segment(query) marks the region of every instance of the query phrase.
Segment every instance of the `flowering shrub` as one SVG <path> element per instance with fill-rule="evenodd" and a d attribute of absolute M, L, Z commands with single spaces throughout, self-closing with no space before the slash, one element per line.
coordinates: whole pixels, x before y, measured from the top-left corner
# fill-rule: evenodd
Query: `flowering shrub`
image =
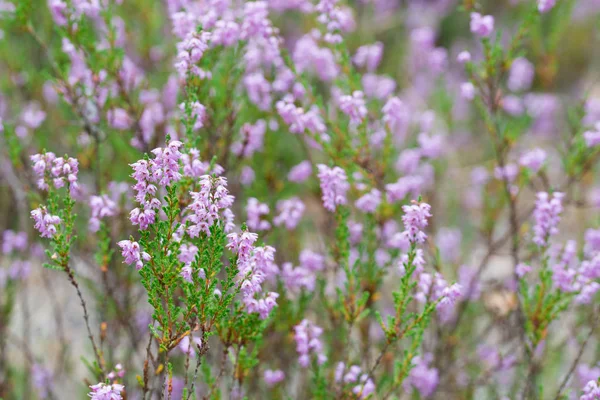
<path fill-rule="evenodd" d="M 599 319 L 600 261 L 600 188 L 596 181 L 600 151 L 600 98 L 595 97 L 595 33 L 600 7 L 595 0 L 517 0 L 490 2 L 470 0 L 259 0 L 255 1 L 179 0 L 0 0 L 0 215 L 0 399 L 241 399 L 600 399 Z"/>

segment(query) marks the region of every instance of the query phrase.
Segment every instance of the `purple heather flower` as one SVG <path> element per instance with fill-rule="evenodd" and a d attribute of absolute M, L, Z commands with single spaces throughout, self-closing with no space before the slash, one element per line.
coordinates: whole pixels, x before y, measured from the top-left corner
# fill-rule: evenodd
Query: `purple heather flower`
<path fill-rule="evenodd" d="M 397 97 L 391 97 L 386 103 L 382 109 L 383 117 L 383 122 L 387 125 L 394 136 L 401 140 L 405 138 L 411 119 L 411 115 L 409 109 L 404 102 Z"/>
<path fill-rule="evenodd" d="M 482 16 L 480 13 L 472 12 L 470 16 L 471 17 L 470 24 L 470 28 L 473 33 L 481 37 L 488 37 L 492 32 L 494 28 L 494 16 L 488 15 Z"/>
<path fill-rule="evenodd" d="M 271 387 L 281 382 L 285 379 L 285 373 L 281 370 L 275 370 L 267 369 L 264 373 L 264 378 L 265 384 L 269 387 Z"/>
<path fill-rule="evenodd" d="M 123 398 L 121 394 L 124 388 L 124 385 L 116 384 L 108 385 L 104 383 L 98 383 L 98 384 L 90 386 L 91 392 L 87 395 L 93 400 L 122 400 Z"/>
<path fill-rule="evenodd" d="M 68 7 L 66 2 L 62 0 L 48 0 L 48 6 L 50 10 L 53 19 L 55 23 L 59 26 L 63 26 L 67 25 L 68 20 L 68 16 L 67 11 Z"/>
<path fill-rule="evenodd" d="M 361 197 L 355 202 L 355 206 L 360 210 L 366 213 L 374 213 L 382 202 L 382 194 L 378 189 L 374 188 L 369 192 L 365 194 Z"/>
<path fill-rule="evenodd" d="M 41 399 L 45 399 L 49 397 L 51 390 L 53 386 L 53 379 L 51 371 L 42 366 L 43 365 L 35 364 L 32 367 L 31 372 L 33 380 L 34 385 L 37 391 L 38 397 Z"/>
<path fill-rule="evenodd" d="M 598 122 L 595 126 L 595 130 L 590 130 L 583 133 L 584 138 L 587 146 L 591 148 L 600 145 L 600 122 Z"/>
<path fill-rule="evenodd" d="M 538 0 L 538 9 L 540 13 L 546 13 L 550 11 L 555 5 L 556 4 L 556 0 Z"/>
<path fill-rule="evenodd" d="M 503 96 L 501 105 L 504 110 L 507 113 L 512 116 L 519 116 L 523 114 L 525 110 L 525 108 L 523 100 L 517 96 L 513 95 L 508 95 L 504 97 Z"/>
<path fill-rule="evenodd" d="M 300 265 L 304 268 L 313 272 L 322 271 L 325 266 L 325 260 L 324 256 L 309 249 L 305 249 L 301 251 L 299 257 Z"/>
<path fill-rule="evenodd" d="M 515 271 L 516 275 L 520 278 L 521 278 L 531 271 L 532 269 L 533 268 L 529 265 L 524 263 L 520 263 L 516 265 Z"/>
<path fill-rule="evenodd" d="M 355 65 L 361 68 L 365 67 L 367 71 L 372 72 L 376 70 L 382 58 L 383 52 L 383 43 L 377 42 L 371 45 L 365 45 L 358 48 L 355 54 L 352 59 Z"/>
<path fill-rule="evenodd" d="M 421 149 L 417 148 L 409 148 L 401 152 L 395 165 L 395 169 L 399 172 L 403 174 L 411 174 L 415 173 L 419 166 L 420 161 L 422 156 Z"/>
<path fill-rule="evenodd" d="M 247 158 L 250 158 L 253 154 L 262 150 L 264 143 L 264 137 L 267 125 L 265 121 L 261 119 L 254 124 L 247 123 L 243 125 L 240 131 L 242 141 L 233 144 L 231 148 L 233 153 L 237 155 L 242 155 Z"/>
<path fill-rule="evenodd" d="M 255 178 L 255 173 L 253 169 L 249 166 L 244 166 L 241 171 L 240 174 L 240 183 L 244 186 L 248 186 L 252 184 L 254 182 Z"/>
<path fill-rule="evenodd" d="M 430 368 L 429 365 L 432 360 L 432 354 L 426 354 L 422 356 L 416 356 L 413 360 L 413 367 L 410 372 L 407 383 L 418 391 L 421 396 L 425 398 L 431 396 L 435 391 L 439 382 L 439 374 L 437 368 Z"/>
<path fill-rule="evenodd" d="M 303 182 L 309 178 L 312 173 L 312 164 L 307 160 L 305 160 L 300 163 L 292 168 L 288 174 L 288 179 L 292 182 L 298 183 Z"/>
<path fill-rule="evenodd" d="M 534 214 L 535 223 L 534 230 L 534 236 L 533 240 L 538 246 L 543 247 L 548 245 L 549 238 L 559 232 L 557 226 L 560 220 L 560 215 L 563 211 L 562 200 L 564 193 L 556 192 L 550 197 L 549 193 L 542 192 L 538 192 Z"/>
<path fill-rule="evenodd" d="M 188 354 L 192 357 L 195 357 L 195 349 L 202 347 L 202 338 L 194 337 L 190 335 L 187 335 L 180 341 L 178 347 L 184 354 Z M 190 341 L 190 336 L 192 338 Z"/>
<path fill-rule="evenodd" d="M 530 88 L 534 78 L 535 73 L 535 69 L 532 63 L 523 57 L 519 57 L 514 60 L 511 66 L 508 80 L 507 85 L 510 90 L 515 92 L 528 90 Z"/>
<path fill-rule="evenodd" d="M 57 230 L 56 225 L 61 223 L 61 220 L 58 216 L 50 215 L 45 207 L 41 207 L 31 211 L 31 217 L 35 223 L 34 228 L 39 232 L 41 237 L 52 238 L 56 234 Z"/>
<path fill-rule="evenodd" d="M 519 170 L 516 164 L 510 163 L 504 166 L 504 168 L 497 166 L 494 171 L 494 175 L 496 179 L 505 181 L 510 183 L 514 181 L 518 174 Z"/>
<path fill-rule="evenodd" d="M 519 160 L 519 164 L 529 169 L 536 174 L 540 170 L 546 159 L 546 152 L 540 148 L 536 148 L 524 154 L 523 154 Z"/>
<path fill-rule="evenodd" d="M 457 57 L 457 61 L 462 64 L 466 63 L 471 61 L 471 54 L 467 51 L 463 51 L 459 53 Z"/>
<path fill-rule="evenodd" d="M 475 86 L 470 82 L 465 82 L 461 84 L 460 88 L 461 96 L 465 99 L 470 101 L 474 99 L 476 94 L 475 90 Z"/>
<path fill-rule="evenodd" d="M 255 198 L 249 198 L 248 203 L 246 208 L 247 212 L 247 222 L 248 228 L 256 231 L 260 231 L 267 230 L 271 228 L 271 224 L 265 220 L 261 220 L 262 217 L 268 215 L 270 211 L 268 205 L 265 203 L 261 203 Z"/>
<path fill-rule="evenodd" d="M 127 111 L 121 108 L 116 108 L 108 111 L 107 114 L 107 119 L 110 125 L 114 128 L 118 130 L 126 130 L 130 128 L 133 122 L 131 118 L 128 114 Z"/>
<path fill-rule="evenodd" d="M 2 237 L 2 250 L 3 254 L 10 254 L 15 250 L 20 252 L 24 252 L 27 248 L 28 243 L 27 232 L 15 232 L 11 230 L 4 230 Z"/>
<path fill-rule="evenodd" d="M 581 395 L 580 400 L 596 400 L 600 399 L 600 387 L 598 386 L 598 382 L 594 380 L 590 380 L 584 387 L 582 397 Z"/>
<path fill-rule="evenodd" d="M 396 87 L 396 81 L 392 78 L 388 76 L 383 75 L 379 75 L 368 73 L 363 76 L 361 81 L 364 93 L 368 98 L 384 99 L 388 98 L 394 91 Z"/>
<path fill-rule="evenodd" d="M 434 159 L 439 158 L 445 150 L 446 145 L 444 136 L 440 134 L 433 135 L 429 135 L 423 132 L 418 135 L 417 140 L 419 144 L 421 151 L 422 156 L 427 158 Z"/>
<path fill-rule="evenodd" d="M 459 229 L 454 228 L 441 228 L 438 232 L 436 236 L 436 243 L 439 249 L 442 260 L 451 262 L 455 262 L 459 259 L 461 251 L 461 247 L 462 235 Z"/>
<path fill-rule="evenodd" d="M 322 192 L 322 198 L 324 206 L 329 211 L 334 212 L 337 205 L 345 205 L 347 202 L 346 193 L 350 187 L 345 171 L 341 168 L 336 166 L 332 168 L 330 168 L 323 164 L 317 165 L 319 171 L 318 175 Z"/>
<path fill-rule="evenodd" d="M 186 264 L 191 263 L 194 261 L 199 250 L 195 245 L 185 243 L 181 245 L 178 257 L 178 260 Z"/>
<path fill-rule="evenodd" d="M 319 338 L 323 332 L 322 328 L 321 328 L 305 318 L 302 322 L 294 327 L 295 334 L 296 348 L 299 357 L 298 361 L 301 366 L 305 368 L 309 366 L 311 359 L 311 355 L 317 356 L 317 362 L 319 365 L 324 363 L 327 359 L 324 353 L 322 342 Z"/>
<path fill-rule="evenodd" d="M 103 218 L 112 216 L 116 215 L 117 209 L 117 204 L 105 194 L 100 196 L 90 196 L 90 206 L 91 214 L 89 222 L 89 229 L 93 232 L 97 232 L 100 228 L 100 220 Z"/>
<path fill-rule="evenodd" d="M 199 236 L 201 231 L 210 236 L 210 227 L 218 221 L 224 222 L 225 231 L 229 232 L 233 227 L 231 219 L 233 215 L 230 209 L 235 198 L 228 191 L 226 178 L 222 177 L 213 178 L 207 175 L 200 177 L 200 192 L 191 192 L 192 203 L 186 208 L 193 213 L 186 218 L 190 223 L 187 229 L 187 233 L 193 238 Z"/>
<path fill-rule="evenodd" d="M 284 225 L 288 230 L 292 230 L 296 228 L 304 213 L 305 207 L 304 203 L 297 197 L 293 197 L 285 200 L 279 200 L 276 207 L 279 214 L 273 219 L 274 226 L 278 226 Z"/>
<path fill-rule="evenodd" d="M 430 212 L 431 206 L 425 202 L 419 203 L 413 201 L 413 204 L 403 206 L 402 208 L 405 214 L 402 217 L 403 223 L 405 227 L 404 235 L 413 243 L 423 243 L 428 236 L 423 231 L 428 224 L 428 218 L 432 216 Z"/>
<path fill-rule="evenodd" d="M 132 241 L 128 240 L 122 240 L 117 243 L 122 250 L 122 255 L 125 259 L 125 263 L 130 265 L 135 263 L 136 269 L 139 270 L 143 267 L 143 261 L 149 261 L 151 258 L 149 254 L 141 251 L 140 246 L 137 242 Z"/>
<path fill-rule="evenodd" d="M 339 107 L 341 111 L 349 117 L 351 124 L 356 125 L 360 125 L 364 119 L 367 115 L 367 111 L 366 104 L 364 98 L 364 93 L 361 91 L 355 91 L 350 95 L 344 95 L 339 98 Z"/>

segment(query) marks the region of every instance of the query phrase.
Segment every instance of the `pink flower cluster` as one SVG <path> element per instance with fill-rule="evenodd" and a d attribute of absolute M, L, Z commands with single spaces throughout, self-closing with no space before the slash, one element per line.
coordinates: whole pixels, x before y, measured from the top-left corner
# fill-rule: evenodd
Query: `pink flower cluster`
<path fill-rule="evenodd" d="M 133 225 L 139 225 L 140 229 L 145 230 L 150 225 L 155 222 L 156 212 L 161 206 L 161 202 L 156 198 L 158 186 L 165 187 L 181 179 L 179 160 L 183 157 L 179 149 L 183 144 L 178 141 L 170 141 L 165 148 L 158 148 L 151 151 L 156 157 L 152 160 L 141 160 L 131 165 L 134 171 L 131 176 L 137 181 L 133 188 L 136 192 L 136 200 L 141 206 L 133 209 L 130 213 L 130 220 Z"/>
<path fill-rule="evenodd" d="M 53 215 L 51 215 L 45 207 L 41 207 L 31 211 L 31 217 L 34 221 L 34 228 L 39 232 L 41 237 L 52 238 L 56 234 L 57 230 L 56 226 L 62 222 L 60 217 Z"/>
<path fill-rule="evenodd" d="M 296 343 L 296 349 L 299 356 L 298 362 L 302 367 L 307 368 L 310 364 L 312 355 L 316 357 L 316 362 L 320 365 L 327 361 L 327 357 L 324 353 L 322 342 L 319 338 L 323 334 L 323 329 L 310 321 L 305 319 L 294 327 L 295 334 L 294 336 Z"/>
<path fill-rule="evenodd" d="M 68 181 L 70 187 L 70 191 L 72 195 L 78 192 L 78 160 L 68 157 L 57 157 L 51 151 L 43 154 L 36 154 L 31 156 L 31 160 L 33 164 L 33 170 L 38 178 L 37 184 L 39 189 L 44 190 L 48 190 L 50 180 L 56 189 L 63 188 Z"/>
<path fill-rule="evenodd" d="M 345 171 L 342 168 L 335 166 L 331 168 L 323 164 L 318 164 L 318 175 L 322 192 L 322 198 L 324 207 L 333 213 L 338 205 L 345 205 L 347 202 L 346 193 L 350 188 Z"/>
<path fill-rule="evenodd" d="M 241 288 L 242 298 L 248 313 L 258 313 L 262 319 L 267 318 L 272 309 L 277 305 L 276 301 L 279 296 L 277 292 L 269 292 L 257 298 L 263 290 L 262 285 L 267 279 L 272 279 L 277 272 L 277 267 L 274 262 L 275 249 L 271 246 L 257 247 L 253 246 L 258 237 L 255 233 L 243 232 L 241 234 L 231 233 L 227 236 L 228 240 L 227 248 L 237 255 L 237 263 L 238 271 L 237 278 Z"/>
<path fill-rule="evenodd" d="M 221 221 L 224 225 L 225 231 L 230 232 L 234 227 L 233 221 L 234 215 L 230 208 L 233 204 L 234 198 L 229 192 L 227 188 L 227 180 L 223 177 L 211 177 L 207 175 L 203 175 L 200 179 L 200 192 L 191 192 L 192 202 L 186 209 L 192 213 L 186 218 L 190 223 L 186 231 L 192 238 L 200 236 L 201 231 L 210 236 L 210 227 L 214 225 L 217 221 Z"/>
<path fill-rule="evenodd" d="M 142 252 L 140 246 L 137 242 L 128 240 L 122 240 L 117 243 L 122 250 L 122 255 L 125 259 L 125 263 L 130 265 L 135 263 L 136 269 L 139 270 L 143 268 L 145 262 L 150 261 L 151 257 L 147 252 Z"/>

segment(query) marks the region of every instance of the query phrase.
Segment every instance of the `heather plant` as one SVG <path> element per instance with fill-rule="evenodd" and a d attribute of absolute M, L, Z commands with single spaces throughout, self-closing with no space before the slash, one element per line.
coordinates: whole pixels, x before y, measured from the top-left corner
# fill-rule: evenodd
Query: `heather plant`
<path fill-rule="evenodd" d="M 598 5 L 596 0 L 357 0 L 158 0 L 0 0 L 0 230 L 0 399 L 360 399 L 600 399 L 598 300 L 600 285 L 600 187 L 597 182 L 600 135 L 600 104 L 596 86 Z"/>

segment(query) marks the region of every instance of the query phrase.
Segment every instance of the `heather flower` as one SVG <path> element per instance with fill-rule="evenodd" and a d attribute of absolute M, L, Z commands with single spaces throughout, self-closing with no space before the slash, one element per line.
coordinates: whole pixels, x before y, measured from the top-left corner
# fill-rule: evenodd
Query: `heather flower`
<path fill-rule="evenodd" d="M 64 187 L 65 183 L 69 181 L 70 187 L 70 191 L 72 195 L 76 194 L 78 187 L 78 162 L 76 159 L 67 157 L 56 157 L 53 153 L 49 152 L 44 154 L 36 154 L 30 157 L 33 164 L 33 170 L 38 179 L 37 183 L 40 190 L 49 190 L 49 183 L 52 182 L 53 186 L 57 189 Z"/>
<path fill-rule="evenodd" d="M 191 244 L 183 243 L 185 244 L 182 244 L 179 251 L 178 260 L 186 264 L 191 263 L 195 260 L 196 254 L 198 253 L 199 249 L 195 245 Z"/>
<path fill-rule="evenodd" d="M 278 215 L 274 217 L 273 222 L 275 226 L 285 225 L 286 229 L 291 230 L 295 229 L 303 216 L 305 209 L 304 203 L 297 197 L 291 197 L 293 198 L 278 201 L 276 206 L 278 213 Z"/>
<path fill-rule="evenodd" d="M 598 383 L 596 380 L 595 380 L 588 381 L 583 390 L 583 394 L 580 398 L 580 400 L 596 400 L 600 399 L 600 386 L 599 388 Z"/>
<path fill-rule="evenodd" d="M 396 97 L 391 97 L 386 103 L 382 109 L 383 115 L 383 122 L 386 123 L 392 133 L 400 139 L 404 139 L 411 119 L 409 110 L 403 101 Z"/>
<path fill-rule="evenodd" d="M 352 60 L 357 67 L 363 68 L 363 67 L 367 69 L 367 71 L 372 72 L 376 70 L 382 58 L 383 52 L 383 45 L 381 42 L 377 42 L 371 45 L 365 45 L 358 48 Z"/>
<path fill-rule="evenodd" d="M 246 208 L 247 212 L 247 222 L 248 228 L 257 231 L 268 230 L 271 226 L 269 222 L 265 220 L 261 220 L 262 217 L 268 215 L 270 211 L 268 205 L 265 203 L 261 203 L 255 198 L 249 198 L 248 203 Z"/>
<path fill-rule="evenodd" d="M 195 350 L 202 347 L 202 338 L 194 337 L 190 335 L 187 335 L 180 341 L 178 347 L 183 353 L 188 355 L 191 357 L 195 357 L 196 353 Z M 189 338 L 192 337 L 192 339 Z"/>
<path fill-rule="evenodd" d="M 110 125 L 114 128 L 118 130 L 126 130 L 130 128 L 132 124 L 132 118 L 128 115 L 127 111 L 121 108 L 115 108 L 107 112 L 107 119 Z"/>
<path fill-rule="evenodd" d="M 432 360 L 432 354 L 426 354 L 422 356 L 415 356 L 412 362 L 414 367 L 410 371 L 408 378 L 408 384 L 416 389 L 422 397 L 429 397 L 434 393 L 439 383 L 439 374 L 437 369 L 428 367 Z"/>
<path fill-rule="evenodd" d="M 410 175 L 398 179 L 398 181 L 394 183 L 388 184 L 385 186 L 387 197 L 388 202 L 396 202 L 400 201 L 404 199 L 410 194 L 416 196 L 421 190 L 423 186 L 424 182 L 422 177 L 414 175 Z"/>
<path fill-rule="evenodd" d="M 339 102 L 339 107 L 342 112 L 347 115 L 350 119 L 351 124 L 356 125 L 360 125 L 364 119 L 367 115 L 367 111 L 366 104 L 364 100 L 364 93 L 360 91 L 355 91 L 350 95 L 345 95 L 340 97 Z"/>
<path fill-rule="evenodd" d="M 436 243 L 440 252 L 440 255 L 443 260 L 451 262 L 455 262 L 459 259 L 460 255 L 461 247 L 462 235 L 459 229 L 453 228 L 441 228 L 436 236 Z"/>
<path fill-rule="evenodd" d="M 185 36 L 185 39 L 177 44 L 178 53 L 176 61 L 174 65 L 180 76 L 180 77 L 184 78 L 189 74 L 197 76 L 201 79 L 204 79 L 210 77 L 210 73 L 203 70 L 196 65 L 209 47 L 209 42 L 211 35 L 209 32 L 196 33 L 193 29 Z"/>
<path fill-rule="evenodd" d="M 33 129 L 37 129 L 43 122 L 46 118 L 46 113 L 40 108 L 40 104 L 36 102 L 31 102 L 27 104 L 22 112 L 20 117 L 23 123 L 29 128 Z"/>
<path fill-rule="evenodd" d="M 179 181 L 182 176 L 179 171 L 180 170 L 179 161 L 182 155 L 179 149 L 183 144 L 179 141 L 170 141 L 165 148 L 157 148 L 151 151 L 155 156 L 150 169 L 152 180 L 162 186 L 168 186 L 173 182 Z"/>
<path fill-rule="evenodd" d="M 513 61 L 511 66 L 508 80 L 507 84 L 508 88 L 512 91 L 524 91 L 530 88 L 534 78 L 535 73 L 535 69 L 532 63 L 530 63 L 527 59 L 520 57 Z"/>
<path fill-rule="evenodd" d="M 555 5 L 556 4 L 556 0 L 539 0 L 537 1 L 538 5 L 538 9 L 540 13 L 546 13 L 550 11 Z"/>
<path fill-rule="evenodd" d="M 98 383 L 89 387 L 93 390 L 87 395 L 93 400 L 122 400 L 123 398 L 121 394 L 124 388 L 124 385 L 116 384 L 108 385 L 104 383 Z"/>
<path fill-rule="evenodd" d="M 51 371 L 39 364 L 34 364 L 31 369 L 31 374 L 33 379 L 33 383 L 37 391 L 38 396 L 40 399 L 44 399 L 48 398 L 53 387 L 53 379 Z"/>
<path fill-rule="evenodd" d="M 117 210 L 117 206 L 115 202 L 106 195 L 105 194 L 100 196 L 90 196 L 90 204 L 91 214 L 89 222 L 89 229 L 93 232 L 97 232 L 100 228 L 100 220 L 104 218 L 116 215 Z"/>
<path fill-rule="evenodd" d="M 210 236 L 210 227 L 218 221 L 224 222 L 225 231 L 228 232 L 233 228 L 227 216 L 231 212 L 230 207 L 232 206 L 234 198 L 229 193 L 227 186 L 227 180 L 223 177 L 212 178 L 207 175 L 200 177 L 200 192 L 191 192 L 192 203 L 186 208 L 193 213 L 187 218 L 190 223 L 187 229 L 187 233 L 192 237 L 198 237 L 201 231 Z"/>
<path fill-rule="evenodd" d="M 66 2 L 62 0 L 48 0 L 48 6 L 50 10 L 53 19 L 55 23 L 59 26 L 65 26 L 68 21 L 67 9 L 68 7 Z"/>
<path fill-rule="evenodd" d="M 523 154 L 519 160 L 519 164 L 529 169 L 534 173 L 538 172 L 541 168 L 546 159 L 546 152 L 540 148 L 536 148 L 524 154 Z"/>
<path fill-rule="evenodd" d="M 57 216 L 49 214 L 49 213 L 45 207 L 41 207 L 31 211 L 31 218 L 35 221 L 34 227 L 40 234 L 41 237 L 52 238 L 56 234 L 57 230 L 56 226 L 62 222 L 60 218 Z"/>
<path fill-rule="evenodd" d="M 474 99 L 475 95 L 475 89 L 474 85 L 470 82 L 465 82 L 461 84 L 460 88 L 461 96 L 465 99 L 470 101 Z"/>
<path fill-rule="evenodd" d="M 466 63 L 471 61 L 471 54 L 467 51 L 463 51 L 459 53 L 457 57 L 457 61 L 462 64 Z"/>
<path fill-rule="evenodd" d="M 271 90 L 272 92 L 271 84 L 264 76 L 261 72 L 254 72 L 256 73 L 249 74 L 244 77 L 243 82 L 250 100 L 254 104 L 261 110 L 265 111 L 270 109 L 272 101 Z"/>
<path fill-rule="evenodd" d="M 329 211 L 334 212 L 337 205 L 344 205 L 347 203 L 346 194 L 350 186 L 347 180 L 346 172 L 341 168 L 336 166 L 332 168 L 330 168 L 323 164 L 317 165 L 319 171 L 318 175 L 322 192 L 322 198 L 324 206 Z"/>
<path fill-rule="evenodd" d="M 587 147 L 594 147 L 600 145 L 600 122 L 595 125 L 595 130 L 590 130 L 583 133 L 584 139 L 586 143 Z"/>
<path fill-rule="evenodd" d="M 255 174 L 254 170 L 250 167 L 248 166 L 244 166 L 241 171 L 240 174 L 240 183 L 244 186 L 248 186 L 252 184 L 254 182 L 255 178 Z"/>
<path fill-rule="evenodd" d="M 515 272 L 516 274 L 520 279 L 532 270 L 532 267 L 531 266 L 524 263 L 520 263 L 516 265 Z"/>
<path fill-rule="evenodd" d="M 488 15 L 482 16 L 480 13 L 472 12 L 470 16 L 470 28 L 473 33 L 481 37 L 488 37 L 492 32 L 494 28 L 494 16 Z"/>
<path fill-rule="evenodd" d="M 402 217 L 403 223 L 405 227 L 404 235 L 409 239 L 411 243 L 423 243 L 428 236 L 423 231 L 428 224 L 428 218 L 432 216 L 430 212 L 431 206 L 426 203 L 418 203 L 413 200 L 413 204 L 403 206 L 402 208 L 405 214 Z"/>
<path fill-rule="evenodd" d="M 15 232 L 11 230 L 6 230 L 3 232 L 2 243 L 2 250 L 3 254 L 9 254 L 16 250 L 16 251 L 23 252 L 27 249 L 28 242 L 27 233 L 25 232 Z"/>
<path fill-rule="evenodd" d="M 313 272 L 322 271 L 325 266 L 325 261 L 324 257 L 320 254 L 308 249 L 304 249 L 300 254 L 299 258 L 300 264 L 302 267 Z"/>
<path fill-rule="evenodd" d="M 516 164 L 509 163 L 503 167 L 497 166 L 494 171 L 494 175 L 496 179 L 501 180 L 508 182 L 513 182 L 516 178 L 518 174 L 519 170 Z"/>
<path fill-rule="evenodd" d="M 312 173 L 312 164 L 307 160 L 305 160 L 300 163 L 292 168 L 288 174 L 288 179 L 292 182 L 300 183 L 304 181 L 309 178 Z"/>
<path fill-rule="evenodd" d="M 422 156 L 432 159 L 435 159 L 440 157 L 444 151 L 446 145 L 444 136 L 440 134 L 434 135 L 429 135 L 423 132 L 419 134 L 417 139 L 420 147 Z"/>
<path fill-rule="evenodd" d="M 522 99 L 517 96 L 513 95 L 508 95 L 502 98 L 501 105 L 504 111 L 506 111 L 509 115 L 514 116 L 519 116 L 523 114 L 525 110 L 525 107 Z"/>
<path fill-rule="evenodd" d="M 183 167 L 183 175 L 194 178 L 198 178 L 208 173 L 210 167 L 210 163 L 204 162 L 200 160 L 200 151 L 195 148 L 191 148 L 188 152 L 181 155 L 181 159 Z M 214 169 L 212 173 L 219 175 Z M 221 168 L 217 165 L 216 167 Z"/>
<path fill-rule="evenodd" d="M 550 197 L 549 193 L 541 192 L 537 194 L 536 206 L 534 212 L 535 225 L 534 228 L 534 236 L 533 240 L 538 246 L 543 247 L 547 246 L 549 238 L 559 232 L 557 226 L 560 220 L 560 215 L 563 210 L 562 203 L 563 193 L 556 192 Z"/>
<path fill-rule="evenodd" d="M 392 77 L 387 76 L 368 73 L 362 76 L 361 82 L 365 95 L 370 98 L 383 99 L 387 98 L 393 93 L 396 88 L 396 82 Z"/>
<path fill-rule="evenodd" d="M 320 365 L 324 363 L 327 359 L 324 353 L 322 342 L 319 338 L 323 332 L 323 329 L 305 318 L 302 322 L 294 327 L 295 334 L 294 338 L 296 342 L 296 349 L 299 356 L 298 362 L 302 367 L 307 368 L 309 365 L 311 360 L 311 356 L 316 356 L 317 363 Z"/>
<path fill-rule="evenodd" d="M 415 173 L 419 165 L 422 155 L 421 150 L 417 148 L 407 149 L 401 152 L 395 165 L 395 169 L 399 172 L 403 174 L 411 174 Z"/>
<path fill-rule="evenodd" d="M 264 380 L 267 386 L 271 387 L 281 382 L 285 379 L 285 374 L 283 371 L 279 370 L 275 370 L 267 369 L 264 373 Z"/>
<path fill-rule="evenodd" d="M 253 124 L 247 123 L 243 125 L 240 131 L 242 138 L 241 142 L 234 143 L 232 146 L 233 153 L 237 155 L 242 155 L 247 158 L 251 157 L 255 153 L 262 150 L 264 143 L 264 137 L 266 130 L 266 122 L 262 119 Z"/>
<path fill-rule="evenodd" d="M 144 262 L 150 261 L 151 258 L 149 254 L 141 251 L 140 245 L 136 242 L 128 240 L 122 240 L 117 243 L 122 250 L 122 255 L 125 259 L 125 263 L 130 265 L 135 263 L 136 269 L 139 270 L 143 268 Z"/>
<path fill-rule="evenodd" d="M 369 192 L 365 194 L 361 197 L 355 202 L 355 206 L 360 210 L 366 213 L 374 213 L 382 202 L 382 195 L 379 190 L 374 188 Z"/>

